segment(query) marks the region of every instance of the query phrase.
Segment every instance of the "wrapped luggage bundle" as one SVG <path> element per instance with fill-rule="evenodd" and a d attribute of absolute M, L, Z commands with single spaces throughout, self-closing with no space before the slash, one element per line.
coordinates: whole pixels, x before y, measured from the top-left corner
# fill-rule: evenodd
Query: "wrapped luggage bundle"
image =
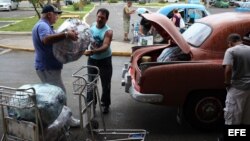
<path fill-rule="evenodd" d="M 36 93 L 36 104 L 39 110 L 41 117 L 42 122 L 44 127 L 46 127 L 51 124 L 57 119 L 61 112 L 66 102 L 66 96 L 63 90 L 59 87 L 53 85 L 47 84 L 34 84 L 32 85 L 28 84 L 20 87 L 20 89 L 25 89 L 33 87 L 35 89 Z M 9 116 L 17 119 L 34 122 L 36 117 L 35 116 L 35 109 L 33 108 L 21 109 L 13 108 L 9 108 L 8 111 Z M 11 102 L 25 105 L 28 102 L 26 97 L 22 99 L 12 98 Z M 14 96 L 18 98 L 18 93 Z"/>
<path fill-rule="evenodd" d="M 178 46 L 173 47 L 165 48 L 157 59 L 157 62 L 161 62 L 174 61 L 189 61 L 191 58 L 190 54 L 187 54 L 182 51 Z"/>
<path fill-rule="evenodd" d="M 68 123 L 72 115 L 71 109 L 69 107 L 65 106 L 64 105 L 61 112 L 55 121 L 46 128 L 44 130 L 44 135 L 45 141 L 59 141 L 63 138 L 64 139 L 66 138 L 65 131 L 65 127 L 68 128 L 70 126 L 69 123 Z"/>
<path fill-rule="evenodd" d="M 66 63 L 78 60 L 83 54 L 83 53 L 89 46 L 94 40 L 92 35 L 88 24 L 83 22 L 78 19 L 70 18 L 71 19 L 66 19 L 58 29 L 57 31 L 58 33 L 67 31 L 68 30 L 75 30 L 78 34 L 78 39 L 77 41 L 73 41 L 70 39 L 68 39 L 68 38 L 53 44 L 53 51 L 54 55 L 58 61 L 65 64 Z"/>

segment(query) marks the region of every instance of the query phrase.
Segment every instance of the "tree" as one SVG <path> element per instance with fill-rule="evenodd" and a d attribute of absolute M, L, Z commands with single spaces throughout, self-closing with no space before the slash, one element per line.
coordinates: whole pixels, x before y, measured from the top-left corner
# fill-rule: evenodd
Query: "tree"
<path fill-rule="evenodd" d="M 42 9 L 45 3 L 45 0 L 29 0 L 29 1 L 32 5 L 33 6 L 36 13 L 39 19 L 41 18 L 41 15 L 39 11 L 38 12 L 38 8 L 41 8 Z M 57 8 L 61 9 L 60 0 L 56 0 L 56 3 L 54 4 Z M 52 4 L 52 0 L 47 0 L 47 3 L 45 4 Z"/>
<path fill-rule="evenodd" d="M 43 1 L 41 0 L 29 0 L 29 1 L 32 5 L 39 19 L 41 18 L 40 12 L 38 10 L 39 7 L 43 7 Z"/>

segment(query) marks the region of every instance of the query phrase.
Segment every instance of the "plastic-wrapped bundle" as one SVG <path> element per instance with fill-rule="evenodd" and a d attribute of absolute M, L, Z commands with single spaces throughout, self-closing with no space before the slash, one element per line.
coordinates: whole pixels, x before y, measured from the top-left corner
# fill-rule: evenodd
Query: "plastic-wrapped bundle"
<path fill-rule="evenodd" d="M 78 39 L 77 41 L 73 41 L 70 39 L 66 39 L 53 44 L 53 51 L 54 55 L 57 59 L 59 61 L 62 63 L 66 63 L 78 60 L 83 54 L 83 53 L 89 46 L 94 40 L 92 35 L 88 24 L 82 22 L 78 19 L 66 19 L 62 25 L 58 28 L 57 32 L 64 32 L 68 30 L 76 30 L 74 31 L 78 32 Z"/>
<path fill-rule="evenodd" d="M 157 59 L 157 62 L 175 61 L 187 61 L 191 59 L 191 58 L 190 54 L 186 54 L 177 46 L 175 47 L 173 47 L 165 48 Z"/>
<path fill-rule="evenodd" d="M 63 90 L 59 87 L 53 85 L 47 84 L 34 84 L 32 85 L 28 84 L 20 87 L 20 89 L 25 89 L 33 87 L 35 89 L 36 93 L 36 98 L 37 106 L 41 115 L 42 122 L 44 126 L 47 126 L 54 122 L 57 118 L 60 113 L 61 113 L 62 109 L 66 102 L 66 96 Z M 9 108 L 8 111 L 9 116 L 15 118 L 28 121 L 35 121 L 35 110 L 34 108 L 22 109 L 13 108 Z M 13 98 L 12 102 L 14 103 L 23 104 L 27 103 L 27 99 L 19 99 Z M 16 95 L 15 97 L 18 97 L 18 91 Z"/>
<path fill-rule="evenodd" d="M 69 107 L 65 106 L 64 105 L 60 114 L 57 119 L 44 130 L 44 133 L 45 141 L 57 141 L 61 139 L 59 138 L 65 138 L 65 133 L 63 131 L 64 129 L 62 128 L 67 128 L 69 127 L 68 122 L 70 119 L 72 115 L 71 109 Z"/>

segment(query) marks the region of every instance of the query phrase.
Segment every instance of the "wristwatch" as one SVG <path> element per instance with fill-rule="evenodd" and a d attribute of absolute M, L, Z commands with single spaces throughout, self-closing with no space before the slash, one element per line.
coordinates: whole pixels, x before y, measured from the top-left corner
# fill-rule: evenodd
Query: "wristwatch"
<path fill-rule="evenodd" d="M 65 38 L 68 38 L 68 32 L 66 31 L 63 33 L 65 34 Z"/>

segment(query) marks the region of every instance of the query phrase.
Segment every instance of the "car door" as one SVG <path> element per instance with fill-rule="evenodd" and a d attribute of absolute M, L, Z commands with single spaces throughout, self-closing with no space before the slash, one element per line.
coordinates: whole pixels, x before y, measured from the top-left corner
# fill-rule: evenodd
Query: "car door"
<path fill-rule="evenodd" d="M 15 0 L 11 0 L 11 8 L 13 9 L 17 9 L 18 2 Z"/>
<path fill-rule="evenodd" d="M 188 22 L 190 23 L 194 23 L 196 19 L 199 19 L 204 17 L 207 16 L 205 12 L 206 11 L 200 10 L 202 9 L 191 8 L 187 8 L 187 12 Z"/>

